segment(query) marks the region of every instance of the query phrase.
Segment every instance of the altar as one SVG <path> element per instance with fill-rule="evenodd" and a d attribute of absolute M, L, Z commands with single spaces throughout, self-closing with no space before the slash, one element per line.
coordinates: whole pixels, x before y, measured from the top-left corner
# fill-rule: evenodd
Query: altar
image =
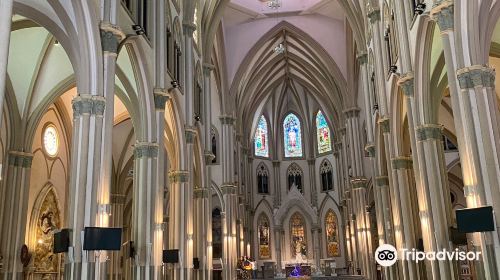
<path fill-rule="evenodd" d="M 291 265 L 293 264 L 289 264 L 285 266 L 285 274 L 287 278 L 299 278 L 305 276 L 311 276 L 312 274 L 311 269 L 311 265 L 307 264 L 297 264 Z"/>

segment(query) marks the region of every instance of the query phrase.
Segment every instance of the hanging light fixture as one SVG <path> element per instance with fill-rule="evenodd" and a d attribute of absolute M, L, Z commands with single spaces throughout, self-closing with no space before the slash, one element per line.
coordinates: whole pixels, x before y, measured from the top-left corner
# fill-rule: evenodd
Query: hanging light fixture
<path fill-rule="evenodd" d="M 281 7 L 281 0 L 269 0 L 267 3 L 268 8 L 273 9 L 277 9 Z"/>
<path fill-rule="evenodd" d="M 283 43 L 280 43 L 279 45 L 274 48 L 274 52 L 277 54 L 283 54 L 286 50 Z"/>

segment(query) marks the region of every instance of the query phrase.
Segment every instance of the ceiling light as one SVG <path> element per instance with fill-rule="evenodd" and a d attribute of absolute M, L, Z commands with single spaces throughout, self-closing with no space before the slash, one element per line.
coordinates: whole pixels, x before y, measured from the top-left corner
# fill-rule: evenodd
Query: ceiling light
<path fill-rule="evenodd" d="M 286 50 L 283 44 L 284 43 L 280 43 L 279 45 L 274 48 L 274 52 L 277 54 L 281 54 L 285 52 Z"/>
<path fill-rule="evenodd" d="M 271 0 L 267 2 L 267 6 L 272 9 L 277 9 L 281 7 L 281 0 Z"/>

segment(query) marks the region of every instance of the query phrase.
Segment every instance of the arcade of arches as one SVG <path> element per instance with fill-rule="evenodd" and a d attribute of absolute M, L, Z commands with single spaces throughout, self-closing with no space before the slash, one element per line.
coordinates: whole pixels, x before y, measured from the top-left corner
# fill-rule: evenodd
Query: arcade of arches
<path fill-rule="evenodd" d="M 298 275 L 306 279 L 382 279 L 395 280 L 446 279 L 500 279 L 500 226 L 488 232 L 459 234 L 456 210 L 492 206 L 494 220 L 500 221 L 500 92 L 497 88 L 500 59 L 500 0 L 108 0 L 76 1 L 0 0 L 0 147 L 0 279 L 213 279 L 284 278 Z M 480 252 L 479 260 L 427 260 L 421 263 L 399 259 L 389 267 L 379 266 L 374 252 L 381 244 L 391 244 L 400 252 L 405 249 L 423 251 L 457 250 Z M 120 228 L 119 251 L 84 250 L 86 228 Z M 243 271 L 241 257 L 254 258 L 257 271 Z M 163 263 L 166 252 L 179 257 L 175 263 Z M 53 253 L 53 246 L 65 252 Z"/>

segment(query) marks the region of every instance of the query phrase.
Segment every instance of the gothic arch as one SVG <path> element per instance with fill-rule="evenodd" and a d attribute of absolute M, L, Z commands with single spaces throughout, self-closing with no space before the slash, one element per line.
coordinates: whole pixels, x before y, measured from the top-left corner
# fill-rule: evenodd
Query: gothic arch
<path fill-rule="evenodd" d="M 317 210 L 312 208 L 306 201 L 303 196 L 296 188 L 292 188 L 291 190 L 284 199 L 279 209 L 274 214 L 274 224 L 278 226 L 283 224 L 284 219 L 285 219 L 292 209 L 292 208 L 296 207 L 301 210 L 301 212 L 305 214 L 307 220 L 311 221 L 312 225 L 317 225 L 318 221 Z"/>

